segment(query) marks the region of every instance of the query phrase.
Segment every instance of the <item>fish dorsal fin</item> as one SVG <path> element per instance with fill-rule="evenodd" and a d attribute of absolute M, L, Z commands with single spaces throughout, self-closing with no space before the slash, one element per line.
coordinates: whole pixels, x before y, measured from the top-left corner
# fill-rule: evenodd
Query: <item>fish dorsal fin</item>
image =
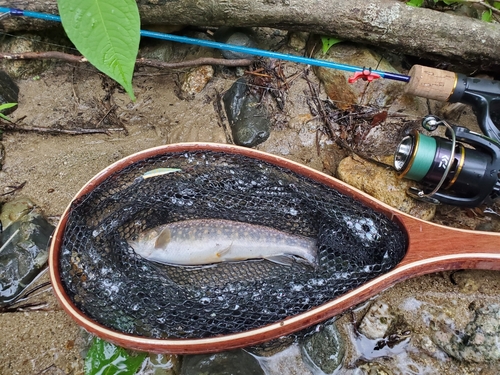
<path fill-rule="evenodd" d="M 167 246 L 171 239 L 171 231 L 167 228 L 166 228 L 162 230 L 162 231 L 158 236 L 155 242 L 155 246 L 154 244 L 155 249 L 159 249 L 163 248 Z"/>

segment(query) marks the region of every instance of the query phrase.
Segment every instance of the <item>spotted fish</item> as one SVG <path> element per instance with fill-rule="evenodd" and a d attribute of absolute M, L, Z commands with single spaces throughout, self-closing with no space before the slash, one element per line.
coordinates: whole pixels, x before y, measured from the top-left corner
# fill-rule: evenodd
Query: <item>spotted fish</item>
<path fill-rule="evenodd" d="M 314 267 L 317 263 L 317 257 L 316 240 L 308 237 L 290 234 L 268 227 L 240 222 L 218 219 L 195 219 L 166 224 L 149 230 L 139 234 L 135 240 L 128 241 L 130 245 L 138 255 L 148 260 L 170 265 L 189 266 L 198 266 L 223 262 L 240 261 L 251 259 L 266 259 L 277 263 L 289 265 L 294 261 L 305 262 Z"/>

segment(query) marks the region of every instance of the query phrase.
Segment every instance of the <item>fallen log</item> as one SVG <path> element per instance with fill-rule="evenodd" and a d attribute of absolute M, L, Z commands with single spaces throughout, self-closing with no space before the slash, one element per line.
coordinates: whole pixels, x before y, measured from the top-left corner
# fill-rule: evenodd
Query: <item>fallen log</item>
<path fill-rule="evenodd" d="M 161 25 L 225 26 L 254 26 L 293 30 L 336 36 L 343 39 L 376 46 L 398 53 L 452 63 L 460 63 L 483 70 L 491 71 L 500 70 L 500 49 L 497 44 L 500 39 L 500 24 L 487 22 L 428 9 L 411 7 L 402 2 L 394 0 L 332 0 L 328 1 L 302 0 L 138 0 L 143 29 L 152 24 Z M 0 0 L 0 6 L 12 6 L 14 2 L 17 8 L 50 13 L 57 13 L 56 0 L 35 1 L 23 0 L 10 1 Z M 47 27 L 47 22 L 13 17 L 0 21 L 0 27 L 7 31 Z"/>

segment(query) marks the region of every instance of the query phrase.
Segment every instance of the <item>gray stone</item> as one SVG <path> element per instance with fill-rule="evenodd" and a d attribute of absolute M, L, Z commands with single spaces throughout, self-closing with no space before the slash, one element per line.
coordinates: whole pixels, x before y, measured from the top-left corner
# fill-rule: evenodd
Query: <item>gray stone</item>
<path fill-rule="evenodd" d="M 377 301 L 371 305 L 369 309 L 361 321 L 359 327 L 358 331 L 365 336 L 370 339 L 379 339 L 384 338 L 389 328 L 395 317 L 391 312 L 389 306 L 382 302 Z"/>
<path fill-rule="evenodd" d="M 500 341 L 500 304 L 491 304 L 476 309 L 474 319 L 468 323 L 463 331 L 457 331 L 451 318 L 436 317 L 432 319 L 435 331 L 432 337 L 433 341 L 445 352 L 456 359 L 468 362 L 483 363 L 500 360 L 500 347 L 498 344 Z"/>
<path fill-rule="evenodd" d="M 268 111 L 257 96 L 247 92 L 247 82 L 243 76 L 236 81 L 223 97 L 224 106 L 231 129 L 234 142 L 238 145 L 249 147 L 253 147 L 265 141 L 270 136 L 270 121 Z"/>
<path fill-rule="evenodd" d="M 193 355 L 185 356 L 183 359 L 181 371 L 180 375 L 191 375 L 193 374 L 202 375 L 265 375 L 257 359 L 250 354 L 243 350 L 235 350 L 215 354 Z"/>
<path fill-rule="evenodd" d="M 214 39 L 219 42 L 225 43 L 238 46 L 253 48 L 257 48 L 257 44 L 252 38 L 250 29 L 240 28 L 233 28 L 221 27 L 214 35 Z M 254 55 L 249 54 L 242 52 L 237 52 L 226 50 L 221 50 L 223 57 L 227 59 L 250 59 L 254 58 Z"/>
<path fill-rule="evenodd" d="M 308 362 L 313 367 L 319 368 L 323 373 L 330 374 L 334 372 L 341 364 L 345 354 L 345 348 L 343 340 L 334 323 L 324 326 L 321 330 L 306 338 L 302 346 L 304 361 Z"/>
<path fill-rule="evenodd" d="M 48 246 L 54 227 L 48 223 L 38 210 L 34 209 L 7 226 L 0 235 L 0 268 L 2 271 L 0 274 L 0 306 L 9 304 L 30 284 L 44 267 L 48 258 Z M 6 210 L 5 204 L 1 212 Z"/>

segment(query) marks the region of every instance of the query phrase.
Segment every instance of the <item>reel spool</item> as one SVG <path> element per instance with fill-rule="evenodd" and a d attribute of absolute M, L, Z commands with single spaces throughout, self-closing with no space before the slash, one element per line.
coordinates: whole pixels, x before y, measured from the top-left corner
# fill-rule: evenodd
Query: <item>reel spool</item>
<path fill-rule="evenodd" d="M 479 205 L 488 198 L 496 198 L 500 190 L 499 180 L 500 160 L 500 146 L 496 141 L 471 131 L 465 127 L 453 126 L 434 116 L 425 116 L 421 124 L 427 131 L 435 131 L 440 125 L 447 128 L 445 135 L 448 139 L 440 137 L 430 137 L 415 131 L 402 139 L 396 150 L 394 158 L 394 166 L 400 177 L 409 179 L 422 183 L 424 189 L 410 188 L 407 193 L 414 198 L 436 204 L 441 203 L 469 207 L 474 207 Z M 465 147 L 466 143 L 474 148 Z"/>

